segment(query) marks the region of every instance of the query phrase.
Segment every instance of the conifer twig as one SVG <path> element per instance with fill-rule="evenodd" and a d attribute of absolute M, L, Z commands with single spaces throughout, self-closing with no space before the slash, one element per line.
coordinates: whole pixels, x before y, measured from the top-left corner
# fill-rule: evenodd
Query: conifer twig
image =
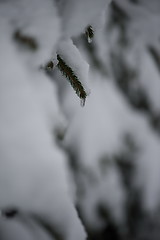
<path fill-rule="evenodd" d="M 38 46 L 38 45 L 36 41 L 33 37 L 25 35 L 18 30 L 14 33 L 14 34 L 13 36 L 16 41 L 21 44 L 34 51 L 37 50 Z"/>
<path fill-rule="evenodd" d="M 81 102 L 83 106 L 84 106 L 87 95 L 87 94 L 83 86 L 76 75 L 75 74 L 71 67 L 68 66 L 65 62 L 60 56 L 58 53 L 57 58 L 58 62 L 57 66 L 58 68 L 61 72 L 69 81 L 71 85 L 80 99 L 83 101 Z"/>
<path fill-rule="evenodd" d="M 86 30 L 85 33 L 87 37 L 89 43 L 90 42 L 91 42 L 94 36 L 94 31 L 91 25 L 89 25 Z"/>

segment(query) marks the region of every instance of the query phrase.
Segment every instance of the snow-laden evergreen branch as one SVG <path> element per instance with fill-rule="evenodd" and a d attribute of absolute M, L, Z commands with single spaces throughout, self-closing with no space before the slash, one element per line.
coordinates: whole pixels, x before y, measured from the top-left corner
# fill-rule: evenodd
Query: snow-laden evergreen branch
<path fill-rule="evenodd" d="M 18 29 L 14 34 L 13 37 L 17 42 L 24 46 L 33 51 L 37 50 L 38 46 L 38 44 L 34 38 L 33 37 L 22 34 Z"/>
<path fill-rule="evenodd" d="M 59 54 L 57 56 L 58 63 L 57 66 L 58 68 L 61 72 L 69 81 L 71 85 L 80 99 L 82 100 L 82 106 L 84 106 L 87 95 L 87 94 L 83 86 L 78 78 L 75 74 L 71 67 L 66 64 L 64 60 L 63 60 Z"/>
<path fill-rule="evenodd" d="M 89 43 L 91 42 L 94 36 L 94 31 L 91 25 L 89 25 L 86 30 L 85 32 L 87 39 Z"/>

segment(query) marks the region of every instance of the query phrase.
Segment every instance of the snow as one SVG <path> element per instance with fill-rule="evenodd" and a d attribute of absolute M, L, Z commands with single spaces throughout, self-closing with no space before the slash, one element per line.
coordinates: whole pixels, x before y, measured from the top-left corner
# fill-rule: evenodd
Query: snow
<path fill-rule="evenodd" d="M 96 206 L 100 203 L 109 208 L 115 220 L 121 224 L 125 222 L 124 208 L 126 199 L 126 194 L 117 169 L 113 162 L 106 173 L 104 178 L 100 168 L 100 159 L 105 156 L 108 158 L 114 156 L 120 152 L 125 148 L 124 137 L 128 134 L 133 137 L 133 139 L 139 149 L 136 153 L 136 175 L 134 181 L 135 186 L 136 186 L 142 190 L 143 202 L 144 206 L 147 211 L 154 211 L 158 205 L 160 198 L 159 178 L 160 174 L 159 155 L 160 157 L 160 139 L 153 131 L 147 121 L 145 114 L 137 113 L 127 104 L 123 96 L 119 92 L 117 88 L 110 79 L 106 79 L 92 71 L 88 77 L 93 81 L 90 83 L 92 91 L 89 97 L 85 109 L 80 109 L 78 108 L 72 96 L 66 90 L 65 100 L 63 106 L 66 112 L 69 112 L 70 118 L 70 125 L 65 138 L 65 143 L 76 155 L 82 167 L 92 174 L 95 179 L 95 184 L 91 181 L 87 180 L 84 182 L 85 194 L 82 198 L 82 200 L 76 200 L 81 203 L 85 218 L 90 226 L 95 229 L 102 228 L 104 223 L 96 214 Z M 150 65 L 151 70 L 152 65 Z"/>
<path fill-rule="evenodd" d="M 129 18 L 128 23 L 129 23 L 129 27 L 127 30 L 131 40 L 132 40 L 136 42 L 137 40 L 140 45 L 144 46 L 144 44 L 155 43 L 153 44 L 158 44 L 159 32 L 157 30 L 160 23 L 159 15 L 159 11 L 160 7 L 159 1 L 155 0 L 151 1 L 146 1 L 144 0 L 140 1 L 140 4 L 133 4 L 126 0 L 122 0 L 120 1 L 116 1 L 121 8 L 128 14 Z"/>
<path fill-rule="evenodd" d="M 104 178 L 99 179 L 98 183 L 94 186 L 88 184 L 88 186 L 86 190 L 86 195 L 82 200 L 81 205 L 83 208 L 85 218 L 90 227 L 96 229 L 96 230 L 100 229 L 104 227 L 106 223 L 106 221 L 99 216 L 97 212 L 99 206 L 100 207 L 101 206 L 105 208 L 111 212 L 115 222 L 119 222 L 124 223 L 124 219 L 125 220 L 123 215 L 125 199 L 125 193 L 122 187 L 121 180 L 118 172 L 115 166 L 111 166 L 108 170 L 108 171 Z"/>
<path fill-rule="evenodd" d="M 74 145 L 75 141 L 73 134 L 78 137 L 79 141 L 77 144 L 76 148 L 80 157 L 81 161 L 83 161 L 87 164 L 94 164 L 98 157 L 107 151 L 110 153 L 112 153 L 120 147 L 120 141 L 122 133 L 123 133 L 125 124 L 121 125 L 124 123 L 120 119 L 124 117 L 121 114 L 121 108 L 124 106 L 119 104 L 119 100 L 118 95 L 114 94 L 113 89 L 112 82 L 104 82 L 101 78 L 95 77 L 95 73 L 89 77 L 92 79 L 91 87 L 92 91 L 89 97 L 85 108 L 78 112 L 70 124 L 71 126 L 70 131 L 66 137 L 66 142 L 70 143 L 70 145 Z M 72 100 L 66 104 L 72 108 Z M 107 141 L 109 135 L 110 137 L 110 141 Z M 119 120 L 118 124 L 117 122 L 117 117 Z M 105 131 L 108 134 L 104 134 Z M 87 163 L 85 160 L 87 157 Z M 115 126 L 113 129 L 113 125 Z M 112 131 L 110 134 L 110 130 Z"/>
<path fill-rule="evenodd" d="M 98 180 L 99 184 L 94 187 L 90 183 L 86 184 L 87 189 L 84 200 L 82 202 L 86 218 L 90 222 L 91 226 L 98 227 L 100 220 L 95 217 L 95 207 L 99 201 L 106 202 L 105 205 L 109 204 L 109 208 L 113 210 L 116 219 L 123 219 L 123 206 L 125 199 L 124 191 L 119 179 L 116 168 L 114 167 L 110 169 L 106 177 L 102 178 L 101 172 L 99 172 L 99 159 L 105 156 L 110 156 L 121 149 L 123 145 L 121 140 L 124 133 L 129 131 L 130 124 L 128 122 L 130 118 L 127 111 L 129 111 L 124 101 L 111 81 L 106 81 L 102 80 L 102 77 L 94 73 L 89 75 L 92 80 L 91 85 L 92 92 L 89 97 L 86 105 L 84 109 L 78 109 L 69 93 L 63 98 L 65 99 L 64 106 L 65 110 L 68 106 L 70 112 L 72 108 L 70 125 L 65 138 L 65 144 L 73 150 L 78 156 L 78 158 L 83 167 L 89 169 Z M 112 202 L 114 198 L 116 202 Z"/>
<path fill-rule="evenodd" d="M 160 109 L 160 105 L 159 104 L 160 100 L 160 96 L 159 91 L 160 93 L 160 87 L 159 74 L 158 70 L 153 61 L 150 54 L 143 50 L 142 50 L 141 54 L 141 58 L 140 60 L 142 67 L 141 66 L 140 77 L 139 75 L 140 82 L 147 93 L 151 102 L 152 108 L 153 106 L 153 110 L 156 114 Z"/>
<path fill-rule="evenodd" d="M 27 62 L 31 66 L 38 66 L 46 62 L 52 55 L 55 47 L 60 36 L 60 21 L 57 15 L 57 11 L 55 6 L 54 1 L 49 0 L 45 1 L 41 0 L 36 0 L 32 1 L 32 0 L 27 1 L 23 0 L 17 0 L 13 2 L 13 1 L 2 2 L 0 11 L 1 15 L 1 21 L 7 21 L 10 26 L 10 31 L 9 33 L 11 38 L 15 31 L 20 30 L 23 35 L 27 35 L 33 37 L 36 41 L 38 45 L 38 50 L 32 54 L 24 50 L 22 53 Z M 48 29 L 52 29 L 52 31 L 48 31 Z M 30 9 L 32 5 L 32 10 Z M 7 30 L 2 30 L 5 31 Z"/>
<path fill-rule="evenodd" d="M 114 157 L 122 152 L 127 148 L 124 140 L 125 136 L 129 134 L 135 144 L 134 156 L 133 160 L 135 165 L 135 175 L 133 181 L 133 186 L 137 189 L 141 191 L 143 208 L 152 214 L 159 208 L 160 194 L 159 180 L 160 172 L 160 165 L 159 161 L 160 153 L 160 140 L 158 130 L 153 129 L 150 123 L 150 117 L 149 113 L 139 111 L 131 106 L 126 96 L 117 88 L 111 68 L 110 56 L 111 50 L 125 57 L 126 62 L 133 70 L 137 69 L 137 75 L 136 80 L 131 83 L 132 89 L 142 87 L 146 93 L 151 109 L 155 113 L 159 114 L 159 73 L 146 47 L 151 44 L 159 48 L 159 23 L 160 19 L 158 15 L 159 1 L 140 1 L 140 4 L 134 4 L 126 0 L 116 1 L 127 13 L 129 17 L 127 28 L 127 35 L 130 41 L 128 46 L 121 47 L 118 43 L 119 35 L 119 29 L 115 27 L 114 29 L 107 32 L 105 28 L 110 18 L 100 19 L 96 18 L 96 24 L 92 21 L 95 31 L 95 35 L 92 43 L 96 50 L 97 55 L 105 66 L 109 68 L 108 76 L 103 76 L 94 69 L 90 67 L 89 78 L 91 93 L 88 98 L 85 108 L 81 109 L 73 93 L 67 88 L 63 91 L 62 104 L 64 112 L 69 122 L 69 126 L 66 133 L 64 144 L 70 151 L 74 153 L 75 160 L 80 164 L 80 169 L 77 175 L 72 179 L 77 179 L 78 183 L 77 190 L 81 187 L 85 193 L 74 198 L 80 206 L 84 218 L 92 229 L 102 228 L 106 223 L 97 214 L 97 205 L 102 204 L 105 208 L 110 210 L 112 216 L 119 225 L 125 223 L 125 206 L 127 199 L 127 193 L 121 178 L 120 173 L 114 161 Z M 110 166 L 106 168 L 106 173 L 103 174 L 100 163 L 103 156 L 110 160 Z M 91 63 L 89 56 L 84 52 L 89 62 Z M 81 45 L 81 51 L 85 51 Z M 99 20 L 100 24 L 103 27 L 99 28 Z M 128 153 L 132 154 L 130 148 Z M 74 36 L 74 27 L 72 33 Z"/>
<path fill-rule="evenodd" d="M 35 223 L 30 221 L 28 226 L 24 226 L 26 225 L 19 221 L 9 221 L 5 219 L 1 219 L 0 224 L 0 230 L 1 236 L 0 234 L 1 240 L 16 239 L 32 240 L 36 239 L 43 240 L 51 240 L 51 237 L 47 234 Z M 52 238 L 53 240 L 55 239 L 53 238 Z M 32 228 L 32 232 L 31 230 Z"/>
<path fill-rule="evenodd" d="M 53 1 L 18 1 L 1 3 L 0 18 L 0 32 L 2 33 L 0 39 L 0 50 L 1 54 L 0 59 L 1 63 L 0 68 L 0 112 L 1 110 L 0 122 L 0 206 L 1 210 L 12 207 L 18 208 L 21 215 L 36 214 L 41 218 L 49 222 L 50 226 L 57 231 L 67 239 L 71 240 L 76 238 L 80 240 L 85 239 L 85 233 L 72 202 L 67 182 L 66 165 L 66 157 L 63 151 L 57 145 L 52 131 L 58 127 L 62 129 L 65 124 L 65 119 L 59 107 L 56 85 L 48 79 L 44 72 L 40 70 L 40 66 L 52 56 L 52 53 L 56 52 L 56 48 L 60 34 L 60 23 L 55 6 Z M 36 39 L 39 48 L 34 52 L 26 51 L 24 47 L 19 48 L 18 43 L 13 38 L 13 34 L 18 28 L 23 36 L 30 36 Z M 16 235 L 19 231 L 23 232 L 24 237 L 29 238 L 23 230 L 18 225 L 17 230 L 13 230 Z"/>
<path fill-rule="evenodd" d="M 76 0 L 72 0 L 64 1 L 66 0 L 61 0 L 59 6 L 60 4 L 60 12 L 62 16 L 63 36 L 66 38 L 71 36 L 75 36 L 84 32 L 84 29 L 94 21 L 102 13 L 103 9 L 107 7 L 110 2 L 110 0 L 98 0 L 100 1 L 94 0 L 82 0 L 80 1 Z"/>
<path fill-rule="evenodd" d="M 26 240 L 40 239 L 45 240 L 50 240 L 50 236 L 31 218 L 31 214 L 35 214 L 49 223 L 49 225 L 67 240 L 86 240 L 86 233 L 72 202 L 80 204 L 87 224 L 93 229 L 102 229 L 106 223 L 97 213 L 97 207 L 101 205 L 110 212 L 114 220 L 119 224 L 125 224 L 125 206 L 127 199 L 127 195 L 120 172 L 113 157 L 127 150 L 131 155 L 131 150 L 126 149 L 125 136 L 130 135 L 137 147 L 134 151 L 136 170 L 134 185 L 142 191 L 143 203 L 145 210 L 152 212 L 158 208 L 160 200 L 160 165 L 159 161 L 160 153 L 160 139 L 158 133 L 151 127 L 148 114 L 133 109 L 116 84 L 110 69 L 108 75 L 103 76 L 96 70 L 90 67 L 90 60 L 87 55 L 88 64 L 84 55 L 73 42 L 71 38 L 81 34 L 89 24 L 93 25 L 95 36 L 92 43 L 96 48 L 97 55 L 105 66 L 111 68 L 110 61 L 110 48 L 118 52 L 117 40 L 119 33 L 117 29 L 110 31 L 110 36 L 106 36 L 106 24 L 109 20 L 104 14 L 110 0 L 81 0 L 83 1 L 67 0 L 52 1 L 48 0 L 20 0 L 10 1 L 0 1 L 0 124 L 0 211 L 10 207 L 17 207 L 20 211 L 20 218 L 9 221 L 0 216 L 0 234 L 4 240 L 20 237 Z M 141 1 L 140 6 L 123 0 L 118 3 L 130 14 L 128 34 L 133 41 L 130 51 L 125 52 L 127 61 L 140 72 L 134 87 L 141 87 L 145 90 L 153 111 L 159 114 L 159 74 L 150 55 L 145 50 L 147 45 L 151 43 L 159 47 L 159 34 L 158 29 L 160 19 L 158 15 L 159 2 L 154 0 L 153 6 L 149 1 Z M 79 78 L 86 90 L 88 95 L 86 106 L 82 109 L 79 104 L 79 100 L 68 83 L 64 83 L 64 79 L 57 74 L 49 76 L 40 68 L 51 59 L 55 59 L 57 52 L 74 71 Z M 82 196 L 77 194 L 81 186 L 75 186 L 73 175 L 68 170 L 67 162 L 69 158 L 66 153 L 69 148 L 74 154 L 81 167 L 80 172 L 77 176 L 84 187 Z M 24 45 L 20 46 L 13 36 L 18 29 L 23 36 L 33 37 L 37 44 L 37 51 L 27 50 Z M 56 137 L 56 131 L 62 131 L 67 130 L 63 142 L 59 147 Z M 61 106 L 59 100 L 59 92 L 62 84 Z M 102 159 L 106 160 L 107 168 L 102 165 Z M 73 183 L 73 194 L 70 189 Z"/>
<path fill-rule="evenodd" d="M 15 206 L 19 209 L 23 209 L 24 211 L 35 212 L 49 216 L 51 215 L 51 223 L 56 224 L 63 229 L 70 229 L 71 232 L 71 226 L 67 226 L 66 221 L 70 224 L 72 225 L 74 220 L 75 225 L 78 224 L 78 220 L 70 198 L 67 192 L 66 178 L 64 170 L 65 166 L 64 162 L 65 158 L 64 154 L 59 150 L 49 130 L 45 113 L 41 103 L 37 97 L 33 88 L 30 82 L 35 80 L 35 75 L 27 71 L 17 57 L 15 50 L 9 43 L 8 45 L 8 52 L 5 52 L 6 62 L 2 55 L 4 65 L 1 65 L 1 80 L 0 85 L 1 93 L 0 100 L 1 115 L 0 119 L 1 123 L 0 134 L 1 132 L 0 148 L 1 152 L 0 183 L 1 195 L 0 202 L 1 208 Z M 12 66 L 9 71 L 4 71 L 6 64 Z M 83 231 L 81 230 L 79 235 L 83 240 L 84 236 Z M 51 99 L 44 99 L 47 101 L 54 102 L 53 96 Z M 43 81 L 47 80 L 44 76 Z M 1 44 L 2 49 L 5 47 Z M 68 239 L 72 239 L 70 235 Z M 71 223 L 67 220 L 70 219 Z M 57 188 L 57 182 L 59 183 Z M 53 217 L 56 215 L 56 219 Z M 54 203 L 52 207 L 52 202 Z"/>

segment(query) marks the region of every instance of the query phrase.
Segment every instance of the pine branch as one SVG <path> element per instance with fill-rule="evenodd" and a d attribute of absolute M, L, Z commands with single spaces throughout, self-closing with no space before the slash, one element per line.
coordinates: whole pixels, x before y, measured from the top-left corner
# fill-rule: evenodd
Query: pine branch
<path fill-rule="evenodd" d="M 89 43 L 90 42 L 91 42 L 94 36 L 94 31 L 91 25 L 89 25 L 86 30 L 85 33 L 87 37 Z"/>
<path fill-rule="evenodd" d="M 160 55 L 157 49 L 155 48 L 151 45 L 149 45 L 148 48 L 148 50 L 150 53 L 159 71 L 160 71 Z"/>
<path fill-rule="evenodd" d="M 80 99 L 81 99 L 81 103 L 83 107 L 84 106 L 87 95 L 87 94 L 83 86 L 76 75 L 75 74 L 71 67 L 68 66 L 65 62 L 60 56 L 58 53 L 57 58 L 58 62 L 57 66 L 58 68 L 61 72 L 69 81 L 71 85 Z"/>
<path fill-rule="evenodd" d="M 13 37 L 17 42 L 24 46 L 33 51 L 37 50 L 38 46 L 37 42 L 36 41 L 33 37 L 25 35 L 18 30 L 14 33 Z"/>
<path fill-rule="evenodd" d="M 50 70 L 53 69 L 54 65 L 53 61 L 49 61 L 46 65 L 46 67 L 45 65 L 46 70 Z"/>
<path fill-rule="evenodd" d="M 45 70 L 46 73 L 51 73 L 53 70 L 55 66 L 54 62 L 51 60 L 52 61 L 48 61 L 45 65 L 46 66 L 41 66 L 41 68 Z"/>
<path fill-rule="evenodd" d="M 7 208 L 0 211 L 2 216 L 6 218 L 14 218 L 18 213 L 18 209 L 14 207 L 9 207 L 11 208 Z"/>

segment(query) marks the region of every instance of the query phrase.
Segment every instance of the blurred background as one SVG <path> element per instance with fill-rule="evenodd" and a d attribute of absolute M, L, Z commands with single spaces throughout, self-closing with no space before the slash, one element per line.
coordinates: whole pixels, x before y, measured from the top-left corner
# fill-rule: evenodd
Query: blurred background
<path fill-rule="evenodd" d="M 88 240 L 160 240 L 160 234 L 160 0 L 113 0 L 107 9 L 104 9 L 102 16 L 91 25 L 93 35 L 92 39 L 85 33 L 73 38 L 74 43 L 89 64 L 88 84 L 90 93 L 86 100 L 85 106 L 81 107 L 78 99 L 73 90 L 65 79 L 57 69 L 53 71 L 47 70 L 47 73 L 57 87 L 59 105 L 67 123 L 65 127 L 59 126 L 54 133 L 58 147 L 65 155 L 67 174 L 71 193 L 76 209 L 88 235 Z M 32 239 L 24 236 L 26 230 L 20 229 L 24 233 L 16 232 L 14 237 L 9 235 L 9 231 L 16 227 L 16 223 L 8 223 L 6 232 L 6 223 L 1 219 L 1 240 L 16 239 Z"/>

